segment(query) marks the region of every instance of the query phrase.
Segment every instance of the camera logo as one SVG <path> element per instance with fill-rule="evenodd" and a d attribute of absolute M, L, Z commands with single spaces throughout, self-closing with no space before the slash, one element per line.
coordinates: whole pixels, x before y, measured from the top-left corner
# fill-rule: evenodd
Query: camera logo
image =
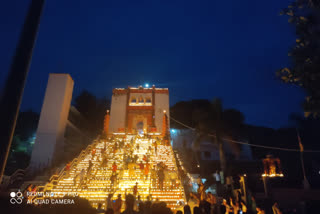
<path fill-rule="evenodd" d="M 21 204 L 23 201 L 23 194 L 19 191 L 17 192 L 11 192 L 10 195 L 11 199 L 10 197 L 10 203 L 13 204 Z"/>

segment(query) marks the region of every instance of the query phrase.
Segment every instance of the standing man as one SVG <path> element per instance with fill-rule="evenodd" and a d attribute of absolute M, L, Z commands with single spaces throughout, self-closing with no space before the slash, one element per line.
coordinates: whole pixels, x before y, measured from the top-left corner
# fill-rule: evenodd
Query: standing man
<path fill-rule="evenodd" d="M 157 156 L 157 146 L 158 146 L 156 141 L 154 141 L 153 145 L 154 143 L 155 153 Z"/>
<path fill-rule="evenodd" d="M 159 187 L 162 191 L 163 189 L 163 183 L 165 178 L 164 171 L 164 170 L 161 166 L 158 171 L 159 185 Z"/>
<path fill-rule="evenodd" d="M 116 173 L 112 173 L 111 177 L 110 175 L 111 187 L 113 190 L 114 192 L 117 176 L 116 178 Z"/>
<path fill-rule="evenodd" d="M 148 161 L 145 165 L 144 170 L 145 179 L 147 180 L 148 178 L 149 170 L 149 166 L 150 168 Z"/>
<path fill-rule="evenodd" d="M 224 214 L 222 213 L 229 214 L 231 212 L 231 208 L 227 203 L 226 199 L 223 199 L 223 203 L 221 207 L 222 208 L 221 213 Z"/>
<path fill-rule="evenodd" d="M 65 176 L 68 176 L 70 173 L 71 166 L 71 162 L 69 162 L 66 164 L 65 171 L 66 172 Z"/>
<path fill-rule="evenodd" d="M 102 209 L 102 205 L 100 202 L 98 205 L 97 214 L 103 214 L 106 212 L 104 211 L 106 210 Z"/>
<path fill-rule="evenodd" d="M 115 202 L 113 206 L 114 212 L 114 214 L 120 214 L 121 212 L 122 203 L 121 194 L 118 194 L 118 197 Z"/>
<path fill-rule="evenodd" d="M 96 153 L 96 149 L 94 149 L 96 148 L 92 149 L 92 158 L 93 160 Z"/>
<path fill-rule="evenodd" d="M 187 203 L 190 207 L 191 211 L 192 214 L 193 214 L 194 207 L 199 206 L 200 202 L 199 204 L 199 201 L 196 196 L 192 193 L 190 193 L 190 197 Z"/>
<path fill-rule="evenodd" d="M 199 198 L 200 196 L 200 201 L 206 200 L 206 196 L 205 187 L 203 183 L 201 182 L 200 182 L 198 190 Z"/>
<path fill-rule="evenodd" d="M 116 173 L 117 169 L 117 165 L 115 161 L 112 166 L 112 172 L 115 173 Z"/>
<path fill-rule="evenodd" d="M 107 209 L 113 209 L 113 207 L 112 198 L 113 194 L 108 194 L 108 196 L 106 202 L 107 205 L 106 206 Z"/>
<path fill-rule="evenodd" d="M 79 185 L 80 187 L 83 183 L 85 176 L 85 169 L 82 169 L 80 173 L 80 178 Z"/>
<path fill-rule="evenodd" d="M 90 175 L 91 171 L 93 165 L 91 160 L 89 160 L 89 163 L 87 171 L 87 175 Z"/>
<path fill-rule="evenodd" d="M 211 208 L 210 214 L 213 214 L 215 209 L 216 201 L 216 197 L 210 192 L 208 192 L 207 197 L 207 202 L 211 203 L 210 204 L 210 208 Z"/>
<path fill-rule="evenodd" d="M 156 181 L 157 175 L 155 166 L 153 166 L 152 170 L 151 168 L 151 172 L 152 186 L 154 188 L 156 188 Z"/>
<path fill-rule="evenodd" d="M 140 177 L 140 179 L 143 179 L 144 175 L 144 163 L 143 165 L 142 161 L 140 161 L 139 167 L 140 169 L 140 174 L 141 172 Z"/>
<path fill-rule="evenodd" d="M 138 182 L 136 182 L 135 186 L 133 188 L 133 194 L 136 198 L 138 191 Z"/>

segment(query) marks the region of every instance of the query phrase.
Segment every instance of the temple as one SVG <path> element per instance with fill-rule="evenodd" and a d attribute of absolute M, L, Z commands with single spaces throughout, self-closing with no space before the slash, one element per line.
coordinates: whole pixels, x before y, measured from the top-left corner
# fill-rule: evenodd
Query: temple
<path fill-rule="evenodd" d="M 114 201 L 118 196 L 124 199 L 125 195 L 130 193 L 137 197 L 140 196 L 141 200 L 157 200 L 166 202 L 168 206 L 174 210 L 181 204 L 185 202 L 185 191 L 178 170 L 177 161 L 170 142 L 169 121 L 169 89 L 157 88 L 154 86 L 151 88 L 145 88 L 141 87 L 135 88 L 129 87 L 126 89 L 114 89 L 112 97 L 111 110 L 106 113 L 104 124 L 104 134 L 93 142 L 59 172 L 51 177 L 48 183 L 42 186 L 37 187 L 37 192 L 44 192 L 52 198 L 58 198 L 74 194 L 87 199 L 93 207 L 98 207 L 98 204 L 102 204 L 103 208 L 107 209 L 107 198 L 110 197 Z M 44 199 L 46 196 L 41 197 L 37 196 L 32 199 Z"/>
<path fill-rule="evenodd" d="M 166 112 L 169 118 L 169 90 L 166 88 L 156 88 L 153 84 L 152 88 L 144 88 L 141 86 L 137 88 L 131 87 L 126 88 L 128 89 L 118 88 L 113 90 L 111 106 L 109 130 L 108 133 L 111 134 L 137 134 L 158 135 L 163 132 L 162 128 L 163 116 L 163 112 Z"/>

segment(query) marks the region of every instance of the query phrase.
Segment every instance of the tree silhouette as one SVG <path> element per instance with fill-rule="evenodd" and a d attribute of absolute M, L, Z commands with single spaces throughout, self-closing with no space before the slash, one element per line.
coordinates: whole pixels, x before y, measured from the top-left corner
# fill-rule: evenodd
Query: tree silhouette
<path fill-rule="evenodd" d="M 243 127 L 245 118 L 243 114 L 239 111 L 235 109 L 223 109 L 222 103 L 221 99 L 213 99 L 211 102 L 207 100 L 195 100 L 180 102 L 175 105 L 171 108 L 171 114 L 174 118 L 187 125 L 195 128 L 197 134 L 192 146 L 193 152 L 193 156 L 197 163 L 200 163 L 200 158 L 197 152 L 198 151 L 202 141 L 207 138 L 209 134 L 214 135 L 213 142 L 218 146 L 220 159 L 220 166 L 222 171 L 226 172 L 226 161 L 224 148 L 223 144 L 228 143 L 232 147 L 238 152 L 239 148 L 234 143 L 230 142 L 225 142 L 222 138 L 231 138 L 236 135 L 239 135 Z M 182 126 L 172 121 L 171 127 L 179 128 Z"/>
<path fill-rule="evenodd" d="M 15 130 L 10 151 L 7 165 L 6 170 L 6 174 L 12 174 L 15 170 L 19 169 L 23 169 L 28 166 L 34 141 L 39 119 L 39 114 L 30 110 L 24 112 L 20 112 L 17 120 L 17 124 Z"/>
<path fill-rule="evenodd" d="M 222 103 L 221 99 L 214 99 L 211 104 L 212 107 L 213 127 L 215 131 L 215 136 L 216 144 L 218 145 L 219 149 L 220 165 L 221 169 L 225 174 L 226 170 L 226 165 L 225 152 L 223 146 L 222 135 L 223 137 L 223 132 L 225 124 L 223 121 L 223 110 Z"/>
<path fill-rule="evenodd" d="M 287 15 L 289 17 L 288 21 L 295 26 L 297 38 L 296 43 L 291 49 L 288 54 L 291 58 L 292 62 L 290 68 L 281 68 L 276 74 L 286 83 L 298 85 L 306 91 L 307 96 L 303 105 L 306 116 L 312 115 L 318 117 L 320 112 L 320 11 L 320 1 L 316 0 L 296 0 L 280 13 L 283 15 Z"/>
<path fill-rule="evenodd" d="M 110 108 L 110 101 L 105 98 L 98 98 L 91 93 L 85 90 L 84 89 L 80 95 L 76 97 L 75 102 L 75 106 L 76 108 L 82 115 L 87 121 L 86 128 L 89 132 L 92 137 L 94 138 L 98 135 L 102 133 L 104 117 L 106 113 L 106 110 Z"/>

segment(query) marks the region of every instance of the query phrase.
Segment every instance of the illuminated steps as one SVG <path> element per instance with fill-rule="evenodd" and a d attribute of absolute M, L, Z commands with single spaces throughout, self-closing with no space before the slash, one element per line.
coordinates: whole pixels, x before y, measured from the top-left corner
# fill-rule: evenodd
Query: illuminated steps
<path fill-rule="evenodd" d="M 161 162 L 165 163 L 168 169 L 176 172 L 177 168 L 172 149 L 170 146 L 165 146 L 159 145 L 156 155 L 152 144 L 152 140 L 138 140 L 140 147 L 138 151 L 136 144 L 133 147 L 133 156 L 137 155 L 138 157 L 136 168 L 130 176 L 128 170 L 124 168 L 123 155 L 129 153 L 125 148 L 119 149 L 113 155 L 113 148 L 114 142 L 106 142 L 106 151 L 103 155 L 102 153 L 104 146 L 104 142 L 96 142 L 90 148 L 85 150 L 85 155 L 83 155 L 78 159 L 77 163 L 73 165 L 67 175 L 51 182 L 57 185 L 47 184 L 48 188 L 47 191 L 55 193 L 69 193 L 76 192 L 80 197 L 85 198 L 96 208 L 98 203 L 102 203 L 105 206 L 106 199 L 109 193 L 114 192 L 113 199 L 116 199 L 117 195 L 121 194 L 123 200 L 125 194 L 133 193 L 133 188 L 137 181 L 138 183 L 138 195 L 141 195 L 142 200 L 146 200 L 147 196 L 152 195 L 153 201 L 157 198 L 161 201 L 166 202 L 169 207 L 174 208 L 178 206 L 177 201 L 185 201 L 184 191 L 180 180 L 171 188 L 171 181 L 164 182 L 164 186 L 163 191 L 159 189 L 159 182 L 157 178 L 155 187 L 150 179 L 152 166 L 159 164 Z M 149 161 L 150 167 L 147 180 L 145 178 L 144 171 L 139 170 L 139 163 L 149 150 Z M 90 159 L 92 159 L 92 169 L 87 180 L 83 179 L 81 186 L 79 177 L 74 181 L 75 176 L 79 175 L 82 169 L 85 169 L 86 175 Z M 117 173 L 118 175 L 117 180 L 113 186 L 111 183 L 112 165 L 115 161 L 118 168 Z M 104 167 L 100 167 L 102 162 L 102 158 L 105 154 L 108 158 L 108 164 Z M 95 148 L 96 152 L 93 159 L 91 153 L 93 148 Z M 130 139 L 126 139 L 126 143 L 130 143 Z M 151 145 L 151 150 L 148 149 Z"/>

